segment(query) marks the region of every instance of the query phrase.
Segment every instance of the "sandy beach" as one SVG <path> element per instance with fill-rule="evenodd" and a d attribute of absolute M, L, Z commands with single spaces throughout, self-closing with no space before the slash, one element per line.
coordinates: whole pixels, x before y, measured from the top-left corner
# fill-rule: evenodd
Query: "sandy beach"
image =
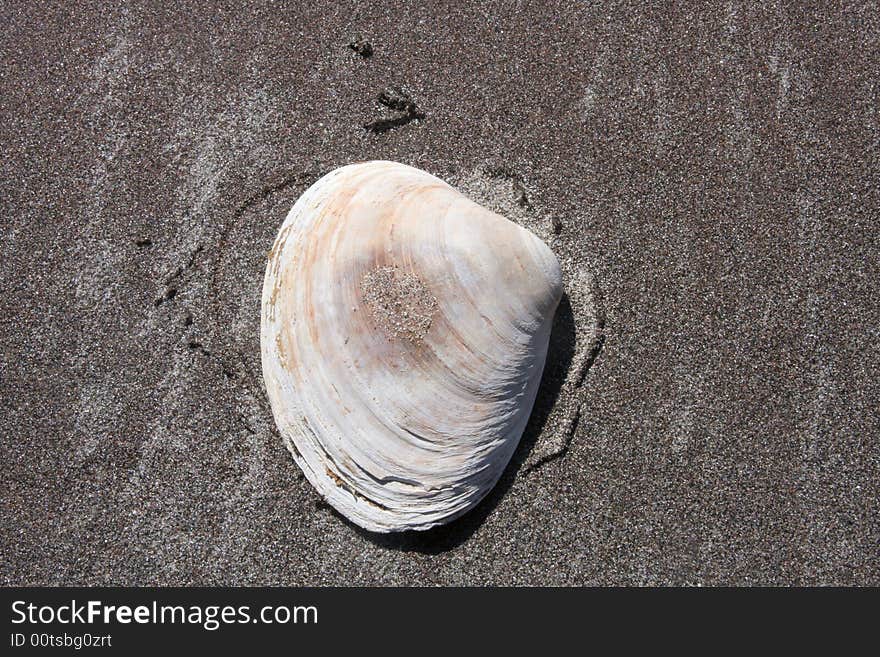
<path fill-rule="evenodd" d="M 391 2 L 265 2 L 207 8 L 197 3 L 6 3 L 0 10 L 5 37 L 0 45 L 0 255 L 0 463 L 0 583 L 7 585 L 559 585 L 880 584 L 880 116 L 880 10 L 836 1 L 813 6 L 730 2 L 703 7 L 601 2 Z M 308 186 L 336 167 L 375 158 L 421 167 L 543 237 L 562 263 L 566 292 L 556 318 L 542 387 L 519 449 L 493 493 L 465 517 L 429 532 L 382 536 L 359 530 L 322 501 L 282 446 L 261 379 L 260 297 L 267 254 L 287 211 Z"/>

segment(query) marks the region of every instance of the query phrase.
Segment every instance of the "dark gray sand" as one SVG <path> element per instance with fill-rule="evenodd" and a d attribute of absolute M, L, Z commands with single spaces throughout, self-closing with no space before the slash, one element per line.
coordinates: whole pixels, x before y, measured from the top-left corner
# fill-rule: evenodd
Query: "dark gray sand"
<path fill-rule="evenodd" d="M 0 184 L 2 188 L 0 307 L 3 478 L 0 490 L 0 578 L 4 584 L 880 584 L 880 334 L 880 118 L 880 17 L 875 3 L 816 3 L 813 7 L 733 2 L 702 10 L 568 1 L 556 3 L 267 3 L 257 9 L 207 10 L 179 3 L 111 9 L 103 3 L 4 3 L 0 11 Z M 261 383 L 258 327 L 264 261 L 287 210 L 310 183 L 336 166 L 377 157 L 418 166 L 518 214 L 517 220 L 545 230 L 565 269 L 568 295 L 559 309 L 544 385 L 522 446 L 498 487 L 476 510 L 448 527 L 417 535 L 374 538 L 328 509 L 300 474 L 276 433 Z"/>

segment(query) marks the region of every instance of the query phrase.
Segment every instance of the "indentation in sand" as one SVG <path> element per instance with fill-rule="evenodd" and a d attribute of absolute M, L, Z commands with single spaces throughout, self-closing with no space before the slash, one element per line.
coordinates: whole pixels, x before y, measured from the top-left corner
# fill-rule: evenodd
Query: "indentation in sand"
<path fill-rule="evenodd" d="M 565 241 L 559 238 L 565 229 L 565 219 L 545 210 L 536 199 L 527 179 L 517 171 L 507 168 L 481 167 L 450 182 L 459 190 L 473 200 L 536 234 L 553 249 L 562 267 L 565 293 L 555 318 L 543 378 L 530 425 L 538 427 L 539 433 L 524 463 L 527 472 L 564 455 L 571 444 L 580 422 L 585 399 L 587 374 L 604 346 L 604 320 L 598 286 L 591 268 L 580 256 L 576 261 L 565 252 Z"/>

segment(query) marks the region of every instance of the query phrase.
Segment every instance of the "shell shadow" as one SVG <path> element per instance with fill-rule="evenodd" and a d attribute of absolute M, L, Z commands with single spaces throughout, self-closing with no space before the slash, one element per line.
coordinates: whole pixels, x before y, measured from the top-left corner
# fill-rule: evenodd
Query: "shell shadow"
<path fill-rule="evenodd" d="M 485 521 L 514 483 L 517 474 L 523 466 L 543 429 L 559 396 L 575 356 L 576 340 L 576 322 L 568 295 L 564 293 L 555 315 L 548 347 L 548 354 L 537 397 L 528 423 L 515 452 L 496 485 L 473 509 L 447 524 L 424 531 L 413 531 L 391 534 L 377 534 L 363 529 L 347 520 L 335 510 L 330 510 L 363 537 L 373 543 L 387 549 L 428 554 L 439 554 L 455 548 L 468 540 Z"/>

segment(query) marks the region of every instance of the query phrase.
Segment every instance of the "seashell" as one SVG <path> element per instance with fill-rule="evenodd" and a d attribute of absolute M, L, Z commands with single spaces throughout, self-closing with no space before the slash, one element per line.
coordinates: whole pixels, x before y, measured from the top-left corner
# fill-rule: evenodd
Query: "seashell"
<path fill-rule="evenodd" d="M 471 201 L 443 181 L 423 171 L 397 163 L 376 161 L 340 167 L 320 179 L 298 199 L 284 222 L 269 256 L 262 295 L 261 342 L 263 374 L 274 417 L 284 442 L 308 480 L 331 505 L 352 522 L 370 531 L 424 530 L 457 518 L 478 503 L 494 486 L 514 452 L 531 413 L 543 371 L 553 317 L 562 293 L 560 265 L 548 246 L 530 232 Z"/>

